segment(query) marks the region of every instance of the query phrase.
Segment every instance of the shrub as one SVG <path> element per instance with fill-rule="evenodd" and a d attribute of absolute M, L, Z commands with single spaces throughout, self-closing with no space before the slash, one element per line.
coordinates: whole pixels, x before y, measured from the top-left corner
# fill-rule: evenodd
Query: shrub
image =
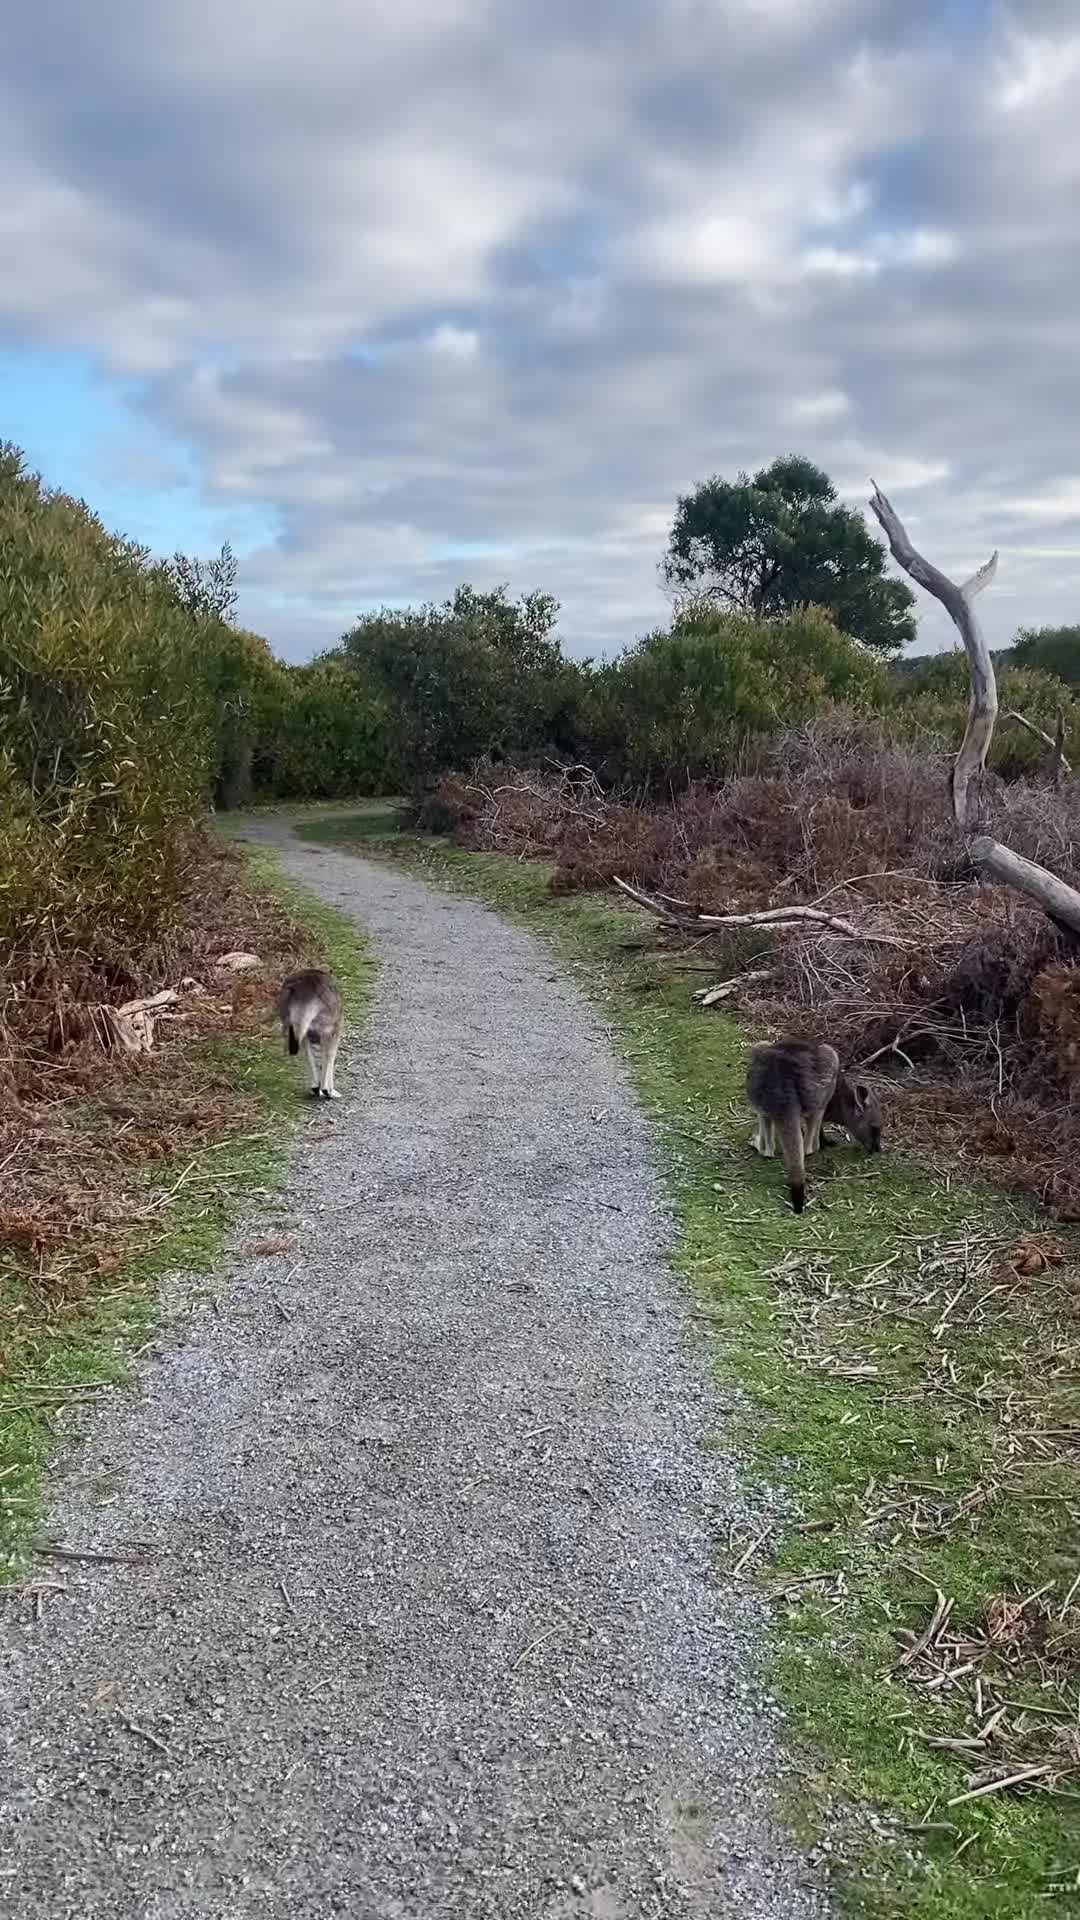
<path fill-rule="evenodd" d="M 287 670 L 274 660 L 267 643 L 260 635 L 228 627 L 214 618 L 197 618 L 193 624 L 193 646 L 196 657 L 196 673 L 213 741 L 210 789 L 215 805 L 232 809 L 252 801 L 258 781 L 256 760 L 264 743 L 276 730 L 286 704 Z"/>
<path fill-rule="evenodd" d="M 0 943 L 52 949 L 92 944 L 107 930 L 109 939 L 148 936 L 183 883 L 185 833 L 204 796 L 213 756 L 213 731 L 208 701 L 197 671 L 196 630 L 142 550 L 110 534 L 84 504 L 47 490 L 27 472 L 17 448 L 0 448 Z"/>
<path fill-rule="evenodd" d="M 1080 625 L 1032 629 L 1020 629 L 1012 650 L 1012 660 L 1018 666 L 1038 669 L 1073 686 L 1080 685 Z"/>
<path fill-rule="evenodd" d="M 545 748 L 574 752 L 585 671 L 564 658 L 553 628 L 559 607 L 549 596 L 535 593 L 510 602 L 504 588 L 481 594 L 464 584 L 446 603 L 401 610 L 386 609 L 361 620 L 343 640 L 339 656 L 382 696 L 394 735 L 397 760 L 418 780 L 483 757 L 521 757 Z"/>
<path fill-rule="evenodd" d="M 1059 708 L 1065 716 L 1065 752 L 1074 766 L 1080 766 L 1080 705 L 1070 688 L 1052 674 L 1033 667 L 1013 664 L 1014 656 L 996 663 L 1000 719 L 995 730 L 989 761 L 991 771 L 1010 781 L 1046 772 L 1051 757 L 1046 743 L 1007 717 L 1010 711 L 1019 713 L 1054 738 Z M 956 649 L 929 659 L 891 688 L 891 710 L 897 736 L 910 744 L 954 753 L 963 734 L 969 698 L 969 675 L 964 651 Z"/>
<path fill-rule="evenodd" d="M 254 787 L 264 796 L 330 798 L 391 792 L 401 783 L 402 770 L 396 754 L 388 704 L 360 672 L 335 657 L 304 665 L 277 669 L 272 698 L 262 707 L 253 770 Z"/>
<path fill-rule="evenodd" d="M 670 630 L 653 633 L 597 675 L 593 720 L 599 756 L 610 774 L 655 786 L 681 787 L 695 780 L 720 777 L 758 753 L 766 739 L 807 718 L 828 698 L 861 706 L 881 705 L 887 696 L 882 666 L 862 647 L 841 632 L 826 613 L 812 607 L 770 621 L 720 613 L 704 601 L 685 609 Z"/>

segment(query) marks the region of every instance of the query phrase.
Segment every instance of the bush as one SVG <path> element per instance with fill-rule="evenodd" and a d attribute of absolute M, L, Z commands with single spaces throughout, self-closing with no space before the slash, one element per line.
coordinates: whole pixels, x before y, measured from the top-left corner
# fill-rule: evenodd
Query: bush
<path fill-rule="evenodd" d="M 402 769 L 396 755 L 387 701 L 370 686 L 363 675 L 340 659 L 328 658 L 306 665 L 277 669 L 272 695 L 261 710 L 253 770 L 254 786 L 265 797 L 296 798 L 331 798 L 392 792 L 401 783 Z"/>
<path fill-rule="evenodd" d="M 1051 673 L 1012 663 L 1016 656 L 997 662 L 999 713 L 989 760 L 990 770 L 1009 782 L 1047 772 L 1051 754 L 1046 744 L 1006 715 L 1016 711 L 1054 738 L 1059 708 L 1065 717 L 1065 752 L 1074 766 L 1080 766 L 1080 704 L 1069 687 Z M 897 737 L 914 746 L 955 753 L 964 732 L 969 696 L 969 674 L 964 651 L 957 649 L 932 657 L 892 687 L 891 708 Z"/>
<path fill-rule="evenodd" d="M 212 713 L 198 663 L 199 628 L 177 603 L 144 551 L 110 534 L 83 504 L 47 490 L 27 472 L 17 448 L 0 447 L 0 943 L 52 950 L 151 935 L 183 883 L 185 835 L 204 797 L 214 752 Z"/>
<path fill-rule="evenodd" d="M 258 781 L 256 762 L 265 740 L 277 730 L 279 715 L 284 706 L 288 671 L 273 659 L 268 644 L 260 635 L 228 627 L 218 619 L 199 617 L 193 624 L 193 645 L 197 660 L 195 670 L 213 739 L 210 791 L 215 805 L 226 809 L 240 807 L 252 801 Z"/>
<path fill-rule="evenodd" d="M 393 734 L 396 760 L 416 781 L 481 758 L 527 756 L 545 748 L 575 752 L 586 671 L 564 658 L 553 629 L 559 606 L 549 596 L 535 593 L 510 602 L 504 588 L 481 595 L 465 584 L 446 603 L 402 610 L 387 609 L 364 618 L 345 636 L 338 656 L 382 696 Z"/>
<path fill-rule="evenodd" d="M 883 668 L 863 647 L 842 633 L 825 612 L 810 608 L 769 621 L 722 613 L 702 601 L 684 611 L 669 630 L 653 633 L 597 675 L 591 716 L 598 758 L 609 775 L 655 786 L 682 787 L 696 780 L 723 777 L 740 763 L 754 758 L 769 737 L 808 718 L 825 700 L 844 700 L 857 707 L 882 705 L 887 695 Z"/>
<path fill-rule="evenodd" d="M 1074 686 L 1080 685 L 1080 625 L 1032 629 L 1020 629 L 1012 650 L 1012 660 L 1018 666 L 1037 669 Z"/>

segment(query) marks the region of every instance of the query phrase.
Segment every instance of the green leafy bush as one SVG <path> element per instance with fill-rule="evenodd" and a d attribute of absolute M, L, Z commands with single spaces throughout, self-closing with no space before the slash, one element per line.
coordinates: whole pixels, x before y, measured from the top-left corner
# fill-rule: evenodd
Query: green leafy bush
<path fill-rule="evenodd" d="M 393 732 L 398 761 L 416 780 L 484 757 L 522 757 L 546 747 L 574 751 L 585 669 L 564 658 L 553 629 L 559 606 L 551 597 L 536 592 L 511 602 L 504 588 L 481 594 L 464 584 L 446 603 L 402 610 L 386 609 L 361 619 L 343 641 L 338 655 L 382 696 Z"/>
<path fill-rule="evenodd" d="M 1012 661 L 1016 665 L 1050 674 L 1072 686 L 1080 686 L 1080 625 L 1019 630 L 1012 649 Z"/>
<path fill-rule="evenodd" d="M 989 769 L 1008 781 L 1040 774 L 1048 769 L 1051 754 L 1047 744 L 1008 716 L 1016 712 L 1054 739 L 1059 709 L 1065 720 L 1064 749 L 1073 766 L 1080 766 L 1080 706 L 1071 687 L 1049 672 L 1014 663 L 1015 654 L 997 662 L 999 714 L 989 757 Z M 890 717 L 896 736 L 908 744 L 955 752 L 963 735 L 969 697 L 969 675 L 965 654 L 958 648 L 918 663 L 918 669 L 892 685 Z"/>
<path fill-rule="evenodd" d="M 882 705 L 887 693 L 883 668 L 867 651 L 841 632 L 825 612 L 811 607 L 773 620 L 721 613 L 707 602 L 696 602 L 682 613 L 669 630 L 653 633 L 597 674 L 591 716 L 597 750 L 609 773 L 655 786 L 682 787 L 695 780 L 724 776 L 771 735 L 809 718 L 826 700 L 843 701 L 855 707 Z"/>
<path fill-rule="evenodd" d="M 12 446 L 0 447 L 0 943 L 52 950 L 93 944 L 104 929 L 111 938 L 142 938 L 154 932 L 183 879 L 185 834 L 205 795 L 214 750 L 213 715 L 198 669 L 199 630 L 143 550 L 110 534 L 84 504 L 45 489 Z"/>
<path fill-rule="evenodd" d="M 396 752 L 388 702 L 361 673 L 338 658 L 326 658 L 308 665 L 277 668 L 274 684 L 260 710 L 258 740 L 254 755 L 253 778 L 256 790 L 267 798 L 329 798 L 390 792 L 400 785 L 404 773 Z"/>

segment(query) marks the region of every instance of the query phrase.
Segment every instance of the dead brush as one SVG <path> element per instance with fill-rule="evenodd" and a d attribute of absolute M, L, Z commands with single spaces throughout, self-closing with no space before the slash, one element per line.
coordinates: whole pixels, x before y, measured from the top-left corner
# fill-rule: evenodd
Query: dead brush
<path fill-rule="evenodd" d="M 201 1043 L 213 1035 L 250 1033 L 266 1021 L 270 979 L 313 958 L 308 938 L 284 909 L 252 892 L 238 854 L 201 835 L 193 845 L 190 881 L 168 924 L 139 951 L 104 945 L 63 958 L 57 949 L 8 951 L 0 985 L 0 1240 L 43 1302 L 79 1298 L 93 1281 L 103 1249 L 111 1254 L 149 1214 L 148 1196 L 137 1170 L 182 1159 L 245 1126 L 253 1109 L 221 1060 Z M 159 1025 L 153 1053 L 128 1055 L 110 1045 L 99 1013 L 138 992 L 150 994 L 180 979 L 202 990 L 183 995 L 176 1018 Z M 258 974 L 224 978 L 214 963 L 222 951 L 253 948 L 264 963 Z"/>
<path fill-rule="evenodd" d="M 666 802 L 606 793 L 587 771 L 487 769 L 441 781 L 431 802 L 460 843 L 552 863 L 554 892 L 608 889 L 619 876 L 659 899 L 681 903 L 685 925 L 658 927 L 657 949 L 702 964 L 713 957 L 723 1005 L 742 1005 L 764 1034 L 827 1035 L 846 1061 L 888 1085 L 890 1138 L 940 1154 L 946 1127 L 952 1157 L 1036 1196 L 1064 1218 L 1080 1218 L 1080 973 L 1077 940 L 1006 889 L 978 883 L 944 805 L 950 760 L 886 744 L 876 728 L 836 712 L 779 740 L 759 772 L 739 774 L 716 786 L 692 785 Z M 987 775 L 980 794 L 981 825 L 1074 885 L 1080 878 L 1080 784 L 1010 786 Z M 693 914 L 751 912 L 788 906 L 817 907 L 884 937 L 859 941 L 822 927 L 754 929 L 737 961 L 731 931 L 694 927 Z"/>

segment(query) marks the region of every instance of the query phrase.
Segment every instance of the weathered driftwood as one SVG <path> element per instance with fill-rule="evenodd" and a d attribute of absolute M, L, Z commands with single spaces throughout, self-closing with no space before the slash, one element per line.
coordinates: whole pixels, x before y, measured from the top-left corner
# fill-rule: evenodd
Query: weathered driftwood
<path fill-rule="evenodd" d="M 970 851 L 973 861 L 987 875 L 1033 899 L 1054 920 L 1080 934 L 1080 894 L 1046 869 L 1030 861 L 987 836 L 978 836 L 971 842 Z"/>
<path fill-rule="evenodd" d="M 870 505 L 884 531 L 897 564 L 943 605 L 959 631 L 968 661 L 971 689 L 968 717 L 963 740 L 953 768 L 952 793 L 954 816 L 962 829 L 969 823 L 971 783 L 985 765 L 998 709 L 996 680 L 989 650 L 971 602 L 993 580 L 997 565 L 997 551 L 963 586 L 953 582 L 914 548 L 903 524 L 888 499 L 873 482 L 874 490 Z"/>
<path fill-rule="evenodd" d="M 615 876 L 615 885 L 637 903 L 672 924 L 710 929 L 749 927 L 780 930 L 786 927 L 811 926 L 856 940 L 902 948 L 909 944 L 893 936 L 859 928 L 849 921 L 816 908 L 804 906 L 790 906 L 743 913 L 716 915 L 698 912 L 687 903 L 677 902 L 664 895 L 651 895 Z"/>
<path fill-rule="evenodd" d="M 1051 753 L 1051 768 L 1056 781 L 1061 773 L 1071 776 L 1072 768 L 1063 750 L 1064 730 L 1064 712 L 1058 709 L 1056 738 L 1015 710 L 1007 710 L 1001 715 L 1002 719 L 1013 721 L 1044 743 Z"/>
<path fill-rule="evenodd" d="M 971 694 L 965 735 L 953 769 L 952 791 L 954 816 L 962 830 L 968 828 L 972 780 L 985 765 L 998 709 L 996 678 L 989 650 L 971 605 L 972 598 L 994 578 L 998 552 L 966 583 L 959 587 L 917 552 L 892 504 L 873 483 L 874 491 L 870 504 L 888 539 L 893 556 L 905 571 L 945 606 L 961 635 L 969 667 Z M 1046 869 L 1014 853 L 988 836 L 977 836 L 970 845 L 971 858 L 981 870 L 1039 903 L 1055 922 L 1080 932 L 1080 894 Z M 1060 713 L 1056 743 L 1019 715 L 1014 716 L 1048 742 L 1060 769 L 1065 720 Z"/>
<path fill-rule="evenodd" d="M 772 978 L 772 969 L 753 969 L 713 986 L 695 991 L 693 997 L 705 1009 L 730 998 L 743 987 Z"/>

